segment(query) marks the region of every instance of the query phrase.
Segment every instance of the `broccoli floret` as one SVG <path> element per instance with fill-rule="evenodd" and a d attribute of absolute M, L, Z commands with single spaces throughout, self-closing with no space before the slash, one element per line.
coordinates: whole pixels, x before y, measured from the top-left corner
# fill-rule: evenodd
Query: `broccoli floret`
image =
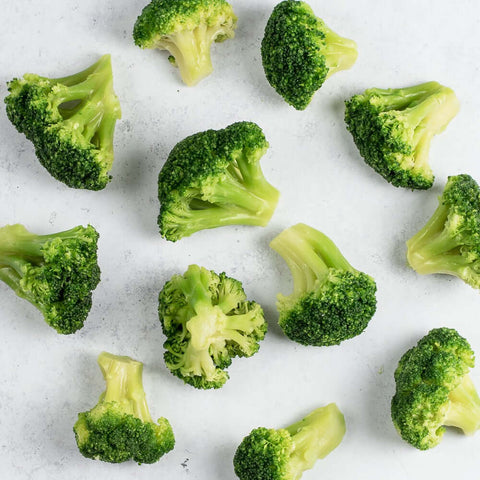
<path fill-rule="evenodd" d="M 445 430 L 444 426 L 453 426 L 462 430 L 465 434 L 470 435 L 480 428 L 480 399 L 468 373 L 474 365 L 474 354 L 467 340 L 459 335 L 456 330 L 447 328 L 438 328 L 432 330 L 413 347 L 402 356 L 395 372 L 396 392 L 392 400 L 391 407 L 392 420 L 402 438 L 418 449 L 425 450 L 434 447 L 440 443 Z"/>
<path fill-rule="evenodd" d="M 119 101 L 113 90 L 113 82 L 110 55 L 105 55 L 97 62 L 82 72 L 62 78 L 52 79 L 32 74 L 26 74 L 20 79 L 15 79 L 8 83 L 9 94 L 5 99 L 7 114 L 13 125 L 33 143 L 39 161 L 53 177 L 71 187 L 95 190 L 103 189 L 110 180 L 109 172 L 113 162 L 113 138 L 116 120 L 121 116 Z"/>
<path fill-rule="evenodd" d="M 459 104 L 454 92 L 436 82 L 430 82 L 411 87 L 396 89 L 382 89 L 374 88 L 366 90 L 363 94 L 354 96 L 346 102 L 345 122 L 365 162 L 394 186 L 415 189 L 428 189 L 433 185 L 434 177 L 428 161 L 431 137 L 443 131 L 459 110 Z"/>
<path fill-rule="evenodd" d="M 142 48 L 166 50 L 170 52 L 169 61 L 179 68 L 182 79 L 186 85 L 192 86 L 213 72 L 210 51 L 213 42 L 222 42 L 227 39 L 234 37 L 237 19 L 230 5 L 224 0 L 154 0 L 145 7 L 135 23 L 133 37 L 136 45 Z"/>
<path fill-rule="evenodd" d="M 161 208 L 158 220 L 161 235 L 172 242 L 201 230 L 235 224 L 257 225 L 264 226 L 268 223 L 275 209 L 279 195 L 278 191 L 265 180 L 260 165 L 260 160 L 269 146 L 262 131 L 258 125 L 248 122 L 238 122 L 222 130 L 210 130 L 192 135 L 179 142 L 172 150 L 159 175 L 158 183 Z"/>
<path fill-rule="evenodd" d="M 225 370 L 231 363 L 234 357 L 250 357 L 258 351 L 260 341 L 264 338 L 267 328 L 262 309 L 255 301 L 247 301 L 241 282 L 229 277 L 224 273 L 217 274 L 197 265 L 190 265 L 184 275 L 175 275 L 165 285 L 159 295 L 159 317 L 162 324 L 163 331 L 167 338 L 164 344 L 165 351 L 164 358 L 167 366 L 173 374 L 188 384 L 200 389 L 221 388 L 229 377 Z"/>
<path fill-rule="evenodd" d="M 480 289 L 480 188 L 473 178 L 465 174 L 449 177 L 443 193 L 439 200 L 439 205 L 433 215 L 422 229 L 407 242 L 407 256 L 409 264 L 417 273 L 424 274 L 442 273 L 457 276 L 473 288 Z"/>
<path fill-rule="evenodd" d="M 327 346 L 334 345 L 361 334 L 367 326 L 376 309 L 376 284 L 370 276 L 353 268 L 330 239 L 322 233 L 304 224 L 297 224 L 285 230 L 272 240 L 270 247 L 281 255 L 287 264 L 293 277 L 294 287 L 291 296 L 278 295 L 277 300 L 280 327 L 289 338 L 303 345 Z"/>
<path fill-rule="evenodd" d="M 317 460 L 325 457 L 339 445 L 342 440 L 346 430 L 344 417 L 336 405 L 332 403 L 324 407 L 316 409 L 300 421 L 284 429 L 269 429 L 262 427 L 254 429 L 242 442 L 236 451 L 233 462 L 236 475 L 242 480 L 297 480 L 301 478 L 304 471 L 312 468 Z"/>
<path fill-rule="evenodd" d="M 262 61 L 267 80 L 274 89 L 291 105 L 298 110 L 304 110 L 309 104 L 314 94 L 322 85 L 327 78 L 338 71 L 351 68 L 357 57 L 357 47 L 354 41 L 341 37 L 327 27 L 323 20 L 317 18 L 309 5 L 301 1 L 286 0 L 278 4 L 274 9 L 267 23 L 261 47 Z"/>
<path fill-rule="evenodd" d="M 0 227 L 0 279 L 13 289 L 18 296 L 27 300 L 40 310 L 44 316 L 46 322 L 60 334 L 71 334 L 82 327 L 92 306 L 92 292 L 100 281 L 100 271 L 97 261 L 97 243 L 99 235 L 92 226 L 78 226 L 66 231 L 45 235 L 37 235 L 30 232 L 21 224 Z"/>
<path fill-rule="evenodd" d="M 74 427 L 74 431 L 78 447 L 83 456 L 93 459 L 113 463 L 123 462 L 133 460 L 140 464 L 157 462 L 163 455 L 174 448 L 175 441 L 173 432 L 169 421 L 162 417 L 156 423 L 152 420 L 148 407 L 142 381 L 143 364 L 126 356 L 117 356 L 103 351 L 98 358 L 98 363 L 106 382 L 106 390 L 101 396 L 97 405 L 89 411 L 80 413 Z"/>

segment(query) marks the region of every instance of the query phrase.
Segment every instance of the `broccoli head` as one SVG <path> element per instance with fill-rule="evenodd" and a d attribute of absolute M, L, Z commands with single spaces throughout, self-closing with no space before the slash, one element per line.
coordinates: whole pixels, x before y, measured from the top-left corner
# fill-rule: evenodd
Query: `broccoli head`
<path fill-rule="evenodd" d="M 480 428 L 480 399 L 468 373 L 474 365 L 474 354 L 467 340 L 459 335 L 456 330 L 447 328 L 438 328 L 432 330 L 401 357 L 395 373 L 396 391 L 391 404 L 392 420 L 401 437 L 416 448 L 424 450 L 434 447 L 440 443 L 445 430 L 444 426 L 453 426 L 462 430 L 465 434 L 470 435 Z"/>
<path fill-rule="evenodd" d="M 80 413 L 74 427 L 74 431 L 78 447 L 83 456 L 93 459 L 112 463 L 116 463 L 133 460 L 140 464 L 157 462 L 163 455 L 173 449 L 175 441 L 173 432 L 169 422 L 166 418 L 160 418 L 155 424 L 150 415 L 142 382 L 143 363 L 126 356 L 117 356 L 103 351 L 98 358 L 98 363 L 106 382 L 106 390 L 101 396 L 97 405 L 89 411 Z"/>
<path fill-rule="evenodd" d="M 230 5 L 224 0 L 154 0 L 143 9 L 134 26 L 133 37 L 136 45 L 142 48 L 166 50 L 170 52 L 169 60 L 178 67 L 183 81 L 187 86 L 192 86 L 213 72 L 210 50 L 213 42 L 222 42 L 227 39 L 233 38 L 237 19 Z"/>
<path fill-rule="evenodd" d="M 459 104 L 454 92 L 436 82 L 430 82 L 411 87 L 396 89 L 384 89 L 374 88 L 366 90 L 363 94 L 354 96 L 346 102 L 345 122 L 365 162 L 394 186 L 415 189 L 428 189 L 433 185 L 434 177 L 428 161 L 431 140 L 433 136 L 443 131 L 459 110 Z"/>
<path fill-rule="evenodd" d="M 60 334 L 71 334 L 82 327 L 92 306 L 92 292 L 100 281 L 100 271 L 97 261 L 97 243 L 99 235 L 92 226 L 78 226 L 67 231 L 45 235 L 37 235 L 27 231 L 24 226 L 17 224 L 0 227 L 0 279 L 13 289 L 18 296 L 27 300 L 41 311 L 47 323 Z"/>
<path fill-rule="evenodd" d="M 269 221 L 275 209 L 279 195 L 278 191 L 268 183 L 263 174 L 259 162 L 268 147 L 268 142 L 259 126 L 250 122 L 239 122 L 220 130 L 209 130 L 192 135 L 179 142 L 172 150 L 159 175 L 158 184 L 161 207 L 158 222 L 161 234 L 168 240 L 174 241 L 192 234 L 200 230 L 235 224 L 256 225 L 265 226 Z"/>
<path fill-rule="evenodd" d="M 325 457 L 339 445 L 342 440 L 346 430 L 344 417 L 336 405 L 332 403 L 324 407 L 316 409 L 303 419 L 284 429 L 269 429 L 262 427 L 254 429 L 241 443 L 236 451 L 233 461 L 235 473 L 242 480 L 297 480 L 301 478 L 304 471 L 312 468 L 317 460 Z"/>
<path fill-rule="evenodd" d="M 240 282 L 223 274 L 218 274 L 196 265 L 191 265 L 183 276 L 176 275 L 166 283 L 159 295 L 159 317 L 167 339 L 164 344 L 165 351 L 164 358 L 167 366 L 173 374 L 188 384 L 200 389 L 221 388 L 229 377 L 225 369 L 230 365 L 234 357 L 250 357 L 258 351 L 260 342 L 265 336 L 267 325 L 264 319 L 262 308 L 255 301 L 248 301 Z"/>
<path fill-rule="evenodd" d="M 277 308 L 279 312 L 279 323 L 285 334 L 292 340 L 304 345 L 326 346 L 338 344 L 363 332 L 376 310 L 376 284 L 370 276 L 353 268 L 330 239 L 322 233 L 304 224 L 297 224 L 285 230 L 272 240 L 270 247 L 281 255 L 287 264 L 293 277 L 294 286 L 293 293 L 289 296 L 278 295 Z"/>
<path fill-rule="evenodd" d="M 424 274 L 442 273 L 456 276 L 474 288 L 480 289 L 480 188 L 473 178 L 465 174 L 449 177 L 443 193 L 439 200 L 439 205 L 433 215 L 422 229 L 407 242 L 407 256 L 409 264 L 417 273 Z"/>
<path fill-rule="evenodd" d="M 7 114 L 13 125 L 33 143 L 39 161 L 53 177 L 71 187 L 95 190 L 103 189 L 110 180 L 109 172 L 113 163 L 113 138 L 116 120 L 121 116 L 119 101 L 113 90 L 113 82 L 110 55 L 105 55 L 97 62 L 82 72 L 62 78 L 51 79 L 33 74 L 26 74 L 20 79 L 15 79 L 8 83 L 9 94 L 5 99 Z"/>
<path fill-rule="evenodd" d="M 327 78 L 338 71 L 351 68 L 357 57 L 357 47 L 354 41 L 341 37 L 327 27 L 323 20 L 317 18 L 309 5 L 302 1 L 285 0 L 278 4 L 274 9 L 267 23 L 261 46 L 262 61 L 267 80 L 270 84 L 284 99 L 288 103 L 298 110 L 304 110 L 309 104 L 314 94 L 322 85 Z"/>

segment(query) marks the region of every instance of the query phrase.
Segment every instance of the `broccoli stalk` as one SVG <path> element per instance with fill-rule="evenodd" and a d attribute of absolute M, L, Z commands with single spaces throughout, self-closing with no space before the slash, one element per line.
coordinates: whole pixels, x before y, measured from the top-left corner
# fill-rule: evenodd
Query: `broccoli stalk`
<path fill-rule="evenodd" d="M 235 454 L 233 462 L 236 475 L 242 480 L 299 480 L 302 476 L 303 472 L 312 468 L 318 459 L 324 458 L 341 443 L 346 430 L 344 417 L 336 405 L 332 404 L 316 409 L 303 419 L 284 429 L 269 429 L 261 427 L 253 430 L 240 444 Z"/>
<path fill-rule="evenodd" d="M 407 256 L 410 266 L 420 274 L 426 274 L 441 273 L 455 275 L 463 280 L 474 288 L 480 288 L 480 189 L 475 181 L 468 175 L 463 174 L 449 177 L 438 206 L 434 213 L 423 228 L 407 241 Z"/>
<path fill-rule="evenodd" d="M 66 77 L 51 79 L 33 74 L 25 74 L 22 79 L 15 79 L 9 83 L 10 94 L 5 100 L 7 107 L 7 114 L 17 130 L 25 134 L 34 144 L 38 158 L 50 174 L 70 187 L 97 190 L 104 188 L 110 179 L 109 172 L 113 163 L 113 140 L 115 125 L 121 114 L 119 103 L 113 89 L 113 81 L 110 55 L 105 55 L 93 65 L 83 71 Z"/>
<path fill-rule="evenodd" d="M 164 454 L 172 449 L 174 445 L 174 436 L 169 422 L 164 418 L 160 418 L 157 425 L 152 419 L 148 407 L 142 380 L 143 364 L 129 357 L 113 355 L 103 351 L 98 358 L 98 362 L 106 383 L 106 389 L 102 394 L 97 405 L 91 411 L 80 413 L 74 428 L 77 444 L 80 451 L 85 457 L 115 463 L 126 461 L 132 459 L 139 463 L 154 463 Z"/>
<path fill-rule="evenodd" d="M 30 232 L 22 225 L 16 224 L 0 228 L 0 279 L 4 282 L 19 296 L 27 300 L 42 312 L 47 323 L 60 333 L 65 334 L 73 333 L 83 326 L 92 304 L 92 292 L 96 287 L 100 279 L 100 271 L 97 261 L 97 248 L 98 234 L 92 226 L 84 227 L 78 226 L 66 231 L 47 235 L 37 235 Z"/>
<path fill-rule="evenodd" d="M 287 336 L 293 340 L 305 345 L 333 345 L 359 334 L 365 329 L 374 313 L 376 306 L 375 293 L 376 289 L 375 282 L 367 275 L 354 269 L 331 240 L 326 235 L 304 224 L 298 224 L 285 230 L 273 239 L 270 245 L 286 262 L 292 274 L 294 286 L 290 296 L 278 295 L 277 308 L 280 314 L 279 323 Z"/>
<path fill-rule="evenodd" d="M 257 352 L 259 347 L 258 342 L 265 336 L 266 326 L 261 307 L 254 302 L 247 302 L 241 283 L 222 274 L 218 275 L 196 265 L 191 265 L 183 276 L 174 276 L 164 287 L 159 297 L 159 314 L 167 340 L 164 345 L 165 349 L 165 360 L 168 368 L 177 376 L 197 388 L 220 388 L 228 378 L 228 374 L 224 370 L 235 356 L 250 356 Z"/>
<path fill-rule="evenodd" d="M 449 397 L 450 403 L 443 422 L 444 426 L 451 426 L 459 428 L 467 435 L 473 435 L 480 427 L 480 398 L 472 381 L 470 375 L 466 374 L 462 379 L 459 385 L 449 393 Z"/>

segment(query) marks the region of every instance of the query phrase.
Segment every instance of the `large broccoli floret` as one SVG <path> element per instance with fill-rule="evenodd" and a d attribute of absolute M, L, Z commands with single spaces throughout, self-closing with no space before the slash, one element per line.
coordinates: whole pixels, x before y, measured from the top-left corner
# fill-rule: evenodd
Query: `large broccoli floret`
<path fill-rule="evenodd" d="M 382 89 L 374 88 L 366 90 L 363 94 L 354 96 L 346 102 L 345 121 L 362 156 L 367 164 L 394 186 L 415 189 L 428 189 L 433 185 L 434 177 L 429 162 L 429 150 L 432 137 L 443 131 L 454 116 L 458 113 L 459 103 L 453 91 L 434 81 L 407 88 L 393 89 Z"/>
<path fill-rule="evenodd" d="M 191 265 L 183 276 L 176 275 L 166 283 L 159 295 L 159 317 L 167 339 L 164 344 L 165 351 L 164 358 L 167 366 L 173 374 L 180 378 L 186 383 L 200 389 L 221 388 L 229 377 L 225 369 L 229 366 L 234 357 L 250 357 L 258 351 L 260 341 L 264 338 L 267 328 L 262 309 L 256 302 L 247 300 L 242 284 L 224 273 L 218 274 L 196 265 Z"/>
<path fill-rule="evenodd" d="M 338 344 L 363 332 L 376 310 L 376 284 L 370 276 L 353 268 L 330 239 L 322 233 L 304 224 L 297 224 L 285 230 L 272 240 L 270 247 L 281 255 L 286 262 L 293 276 L 294 286 L 293 292 L 290 296 L 278 295 L 277 308 L 280 314 L 279 323 L 285 334 L 291 339 L 303 345 L 325 346 Z"/>
<path fill-rule="evenodd" d="M 79 226 L 67 231 L 45 235 L 38 235 L 28 232 L 24 226 L 17 224 L 0 228 L 0 279 L 13 289 L 18 296 L 27 300 L 41 311 L 47 323 L 59 333 L 66 334 L 73 333 L 82 327 L 92 305 L 92 292 L 96 287 L 100 279 L 100 271 L 97 261 L 97 242 L 99 235 L 92 226 L 85 227 Z"/>
<path fill-rule="evenodd" d="M 269 429 L 261 427 L 253 430 L 240 444 L 235 454 L 233 462 L 236 475 L 242 480 L 297 480 L 301 478 L 304 471 L 312 468 L 317 460 L 325 457 L 339 445 L 342 440 L 346 430 L 344 417 L 336 405 L 332 403 L 324 407 L 316 409 L 300 421 L 284 429 Z"/>
<path fill-rule="evenodd" d="M 101 396 L 97 405 L 89 411 L 80 413 L 74 427 L 74 432 L 79 450 L 85 457 L 106 462 L 116 463 L 133 460 L 139 463 L 155 463 L 166 453 L 174 448 L 175 441 L 173 431 L 167 419 L 162 417 L 156 423 L 152 420 L 148 407 L 142 381 L 143 364 L 126 356 L 117 356 L 103 351 L 98 358 L 98 363 L 106 382 L 106 390 Z"/>
<path fill-rule="evenodd" d="M 267 23 L 261 47 L 262 61 L 267 79 L 273 88 L 291 105 L 298 110 L 304 110 L 310 102 L 314 94 L 322 85 L 327 78 L 336 72 L 350 68 L 355 63 L 357 56 L 357 47 L 354 41 L 341 37 L 327 27 L 323 20 L 317 18 L 309 5 L 301 1 L 285 0 L 275 7 Z"/>
<path fill-rule="evenodd" d="M 260 160 L 268 148 L 268 142 L 259 126 L 250 122 L 238 122 L 222 130 L 210 130 L 187 137 L 174 147 L 160 173 L 158 183 L 161 208 L 158 220 L 161 235 L 172 242 L 201 230 L 235 224 L 257 225 L 264 226 L 268 223 L 275 209 L 279 195 L 278 191 L 265 179 L 260 166 Z"/>
<path fill-rule="evenodd" d="M 480 289 L 480 188 L 473 178 L 468 175 L 463 174 L 449 177 L 443 193 L 439 200 L 439 206 L 424 227 L 407 242 L 407 256 L 409 264 L 417 273 L 424 274 L 442 273 L 457 276 L 474 288 Z"/>
<path fill-rule="evenodd" d="M 395 372 L 396 392 L 392 400 L 391 408 L 392 420 L 402 438 L 418 449 L 424 450 L 434 447 L 440 443 L 445 430 L 444 426 L 453 426 L 462 430 L 465 434 L 470 435 L 480 428 L 480 399 L 468 373 L 474 365 L 474 354 L 467 340 L 459 335 L 456 330 L 447 328 L 438 328 L 431 331 L 402 356 Z"/>
<path fill-rule="evenodd" d="M 192 86 L 213 72 L 210 51 L 213 42 L 222 42 L 229 38 L 233 38 L 237 19 L 230 5 L 224 0 L 154 0 L 145 7 L 135 23 L 133 37 L 136 45 L 142 48 L 156 48 L 169 51 L 171 55 L 170 59 L 173 64 L 179 67 L 181 77 L 185 84 Z"/>
<path fill-rule="evenodd" d="M 116 120 L 121 116 L 119 101 L 113 90 L 113 82 L 110 55 L 105 55 L 97 62 L 82 72 L 62 78 L 51 79 L 33 74 L 26 74 L 20 79 L 13 79 L 8 85 L 10 95 L 5 98 L 8 117 L 19 132 L 23 133 L 34 145 L 38 159 L 53 177 L 71 187 L 98 190 L 103 189 L 110 180 L 109 172 L 113 162 L 113 138 Z"/>

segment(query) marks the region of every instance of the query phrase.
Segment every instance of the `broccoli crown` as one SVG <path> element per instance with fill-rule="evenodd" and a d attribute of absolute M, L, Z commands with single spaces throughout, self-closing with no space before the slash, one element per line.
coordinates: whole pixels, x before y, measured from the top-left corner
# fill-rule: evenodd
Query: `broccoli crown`
<path fill-rule="evenodd" d="M 408 249 L 407 254 L 408 262 L 414 270 L 421 274 L 441 273 L 455 275 L 474 288 L 480 289 L 480 188 L 473 178 L 465 174 L 448 177 L 447 183 L 436 210 L 424 227 L 407 242 Z"/>
<path fill-rule="evenodd" d="M 270 245 L 286 262 L 291 271 L 294 283 L 294 292 L 289 296 L 278 295 L 277 308 L 280 314 L 279 323 L 285 334 L 291 339 L 303 345 L 325 346 L 338 344 L 362 333 L 366 328 L 376 309 L 376 285 L 373 279 L 365 273 L 355 270 L 347 261 L 332 241 L 322 233 L 304 224 L 297 224 L 285 230 L 272 240 Z"/>
<path fill-rule="evenodd" d="M 142 383 L 142 376 L 143 364 L 128 357 L 113 355 L 102 351 L 99 357 L 98 361 L 106 382 L 106 390 L 102 395 L 97 405 L 89 411 L 80 413 L 74 427 L 74 432 L 79 450 L 85 457 L 112 463 L 116 463 L 133 460 L 140 464 L 157 462 L 164 454 L 173 449 L 175 441 L 172 429 L 167 419 L 161 418 L 154 424 L 149 412 Z"/>
<path fill-rule="evenodd" d="M 232 8 L 225 0 L 154 0 L 145 7 L 135 23 L 133 34 L 135 44 L 142 48 L 156 48 L 169 51 L 174 60 L 174 65 L 178 66 L 183 80 L 186 84 L 192 86 L 211 73 L 213 69 L 210 54 L 210 50 L 212 42 L 221 42 L 229 38 L 233 38 L 237 20 Z"/>
<path fill-rule="evenodd" d="M 162 324 L 163 331 L 167 338 L 164 344 L 165 351 L 164 358 L 167 366 L 173 374 L 180 378 L 186 383 L 200 389 L 221 388 L 229 377 L 225 370 L 235 356 L 248 357 L 254 355 L 259 350 L 259 342 L 264 338 L 267 328 L 262 309 L 255 301 L 247 301 L 245 293 L 239 281 L 229 277 L 224 273 L 218 274 L 196 265 L 191 265 L 183 276 L 176 275 L 166 283 L 159 295 L 159 317 Z"/>
<path fill-rule="evenodd" d="M 355 63 L 357 56 L 357 48 L 355 42 L 341 37 L 328 28 L 322 20 L 316 17 L 310 6 L 306 3 L 301 1 L 285 0 L 278 4 L 274 9 L 267 23 L 261 47 L 262 61 L 267 79 L 273 88 L 291 105 L 298 110 L 304 110 L 310 102 L 314 94 L 330 75 L 340 70 L 348 69 Z"/>
<path fill-rule="evenodd" d="M 121 114 L 119 102 L 113 90 L 113 81 L 110 56 L 105 54 L 98 62 L 81 72 L 64 78 L 52 79 L 26 73 L 21 80 L 17 78 L 8 83 L 9 94 L 5 99 L 7 114 L 12 124 L 34 144 L 37 157 L 41 163 L 53 177 L 71 187 L 98 190 L 103 189 L 110 180 L 109 171 L 113 162 L 113 137 L 116 120 L 120 118 Z"/>
<path fill-rule="evenodd" d="M 417 448 L 423 450 L 436 446 L 441 440 L 445 430 L 444 425 L 456 426 L 468 434 L 473 434 L 480 426 L 480 400 L 468 374 L 470 368 L 474 366 L 474 354 L 467 340 L 459 335 L 456 330 L 447 328 L 438 328 L 431 331 L 402 356 L 395 372 L 396 392 L 392 400 L 391 408 L 392 420 L 402 438 Z"/>
<path fill-rule="evenodd" d="M 325 457 L 340 444 L 346 430 L 344 416 L 335 404 L 330 404 L 325 407 L 318 408 L 300 421 L 284 429 L 269 429 L 262 427 L 252 430 L 249 435 L 245 437 L 237 449 L 233 461 L 235 473 L 242 480 L 296 480 L 300 479 L 304 471 L 312 468 L 317 460 Z"/>
<path fill-rule="evenodd" d="M 428 159 L 431 140 L 433 136 L 444 130 L 452 118 L 457 114 L 459 107 L 458 101 L 453 91 L 434 81 L 411 87 L 396 89 L 382 89 L 374 88 L 366 90 L 363 94 L 354 96 L 346 102 L 345 122 L 365 162 L 394 186 L 415 189 L 428 189 L 433 185 L 434 177 Z"/>
<path fill-rule="evenodd" d="M 97 243 L 99 235 L 92 226 L 79 226 L 67 231 L 46 235 L 36 235 L 26 230 L 24 226 L 17 224 L 0 228 L 0 279 L 13 289 L 17 295 L 27 300 L 39 309 L 44 316 L 46 322 L 60 334 L 71 334 L 82 327 L 92 306 L 92 292 L 100 281 L 100 271 L 97 260 Z"/>
<path fill-rule="evenodd" d="M 172 150 L 159 175 L 158 184 L 161 207 L 158 222 L 162 236 L 172 242 L 201 230 L 234 224 L 259 225 L 264 226 L 269 222 L 278 201 L 279 192 L 265 180 L 259 161 L 269 146 L 259 125 L 249 122 L 239 122 L 220 130 L 209 130 L 192 135 L 179 142 Z"/>

